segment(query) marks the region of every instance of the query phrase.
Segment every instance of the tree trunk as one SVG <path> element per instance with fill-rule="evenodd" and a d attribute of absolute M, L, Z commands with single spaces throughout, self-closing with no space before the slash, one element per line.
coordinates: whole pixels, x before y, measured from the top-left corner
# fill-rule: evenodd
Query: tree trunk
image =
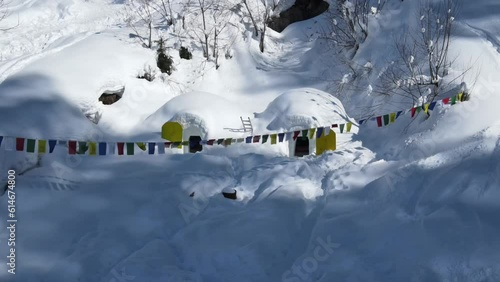
<path fill-rule="evenodd" d="M 253 16 L 249 8 L 246 0 L 243 0 L 243 4 L 244 3 L 249 15 L 251 20 L 254 27 L 254 36 L 258 37 L 258 28 Z"/>

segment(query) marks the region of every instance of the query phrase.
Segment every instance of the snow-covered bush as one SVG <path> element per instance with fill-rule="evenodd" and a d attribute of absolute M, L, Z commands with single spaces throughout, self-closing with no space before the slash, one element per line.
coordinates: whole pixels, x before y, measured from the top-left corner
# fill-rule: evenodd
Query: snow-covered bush
<path fill-rule="evenodd" d="M 172 57 L 166 54 L 165 39 L 161 38 L 156 42 L 158 42 L 157 57 L 157 65 L 158 67 L 162 73 L 166 73 L 170 76 L 174 70 L 173 61 Z"/>

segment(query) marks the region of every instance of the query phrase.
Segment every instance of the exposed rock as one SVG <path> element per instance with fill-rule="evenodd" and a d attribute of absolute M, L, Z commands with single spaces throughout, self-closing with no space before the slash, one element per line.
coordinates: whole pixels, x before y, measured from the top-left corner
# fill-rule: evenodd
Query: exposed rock
<path fill-rule="evenodd" d="M 120 100 L 125 90 L 125 88 L 123 87 L 117 90 L 107 90 L 100 96 L 99 101 L 103 103 L 105 105 L 111 105 Z"/>
<path fill-rule="evenodd" d="M 222 192 L 223 196 L 226 198 L 236 200 L 237 198 L 237 191 L 235 189 L 231 189 L 234 191 L 230 191 L 229 189 L 224 189 Z"/>
<path fill-rule="evenodd" d="M 322 0 L 296 0 L 295 4 L 287 10 L 284 11 L 279 14 L 279 17 L 274 17 L 269 21 L 268 26 L 272 29 L 278 32 L 282 32 L 287 26 L 295 22 L 306 20 L 317 16 L 321 14 L 327 10 L 330 4 Z"/>

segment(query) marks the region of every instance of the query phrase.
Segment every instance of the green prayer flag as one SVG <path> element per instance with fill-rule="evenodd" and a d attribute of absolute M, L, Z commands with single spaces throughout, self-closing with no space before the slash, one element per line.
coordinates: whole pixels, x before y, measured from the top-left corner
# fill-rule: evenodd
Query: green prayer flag
<path fill-rule="evenodd" d="M 127 155 L 134 155 L 134 143 L 126 143 L 127 145 Z"/>
<path fill-rule="evenodd" d="M 230 138 L 227 138 L 226 140 L 225 138 L 224 145 L 226 146 L 230 146 L 232 144 L 232 140 L 234 139 Z"/>
<path fill-rule="evenodd" d="M 384 125 L 388 125 L 389 123 L 389 115 L 388 114 L 383 116 L 384 120 Z"/>
<path fill-rule="evenodd" d="M 451 99 L 451 105 L 457 104 L 456 103 L 456 96 L 453 96 Z"/>
<path fill-rule="evenodd" d="M 307 130 L 302 130 L 302 137 L 308 137 L 308 130 L 306 129 Z"/>
<path fill-rule="evenodd" d="M 269 135 L 263 135 L 262 138 L 262 144 L 266 143 L 269 137 Z"/>
<path fill-rule="evenodd" d="M 339 125 L 340 133 L 343 133 L 344 128 L 345 124 L 341 124 Z"/>
<path fill-rule="evenodd" d="M 46 153 L 46 144 L 47 144 L 46 140 L 38 140 L 38 153 L 42 154 L 45 153 Z"/>
<path fill-rule="evenodd" d="M 36 140 L 32 139 L 27 139 L 27 152 L 34 153 L 35 151 L 35 146 Z"/>
<path fill-rule="evenodd" d="M 87 143 L 85 142 L 79 141 L 78 144 L 78 154 L 85 154 L 88 149 Z"/>

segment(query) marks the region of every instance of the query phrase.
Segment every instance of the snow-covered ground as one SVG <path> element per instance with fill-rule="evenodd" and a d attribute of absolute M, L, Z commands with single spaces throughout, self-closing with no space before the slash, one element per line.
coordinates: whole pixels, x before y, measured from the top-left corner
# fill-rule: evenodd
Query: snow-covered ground
<path fill-rule="evenodd" d="M 339 135 L 337 151 L 301 158 L 287 158 L 284 148 L 267 144 L 238 144 L 227 147 L 215 146 L 198 154 L 181 154 L 91 157 L 85 156 L 68 157 L 66 147 L 57 145 L 55 152 L 41 158 L 40 166 L 17 177 L 16 276 L 7 273 L 7 196 L 0 197 L 0 281 L 153 281 L 479 281 L 500 281 L 500 113 L 497 101 L 500 97 L 500 3 L 495 0 L 464 1 L 454 34 L 453 56 L 457 56 L 456 68 L 473 65 L 465 81 L 473 86 L 471 100 L 451 107 L 438 107 L 429 118 L 402 116 L 393 124 L 379 129 L 373 121 L 348 134 Z M 291 25 L 281 35 L 268 29 L 267 52 L 260 54 L 257 40 L 247 31 L 236 38 L 231 59 L 223 59 L 219 70 L 204 62 L 200 52 L 195 52 L 193 60 L 180 60 L 174 48 L 170 50 L 177 70 L 165 81 L 159 78 L 152 82 L 135 78 L 147 65 L 154 65 L 154 51 L 139 46 L 126 27 L 122 1 L 44 0 L 13 0 L 11 14 L 1 25 L 19 27 L 2 33 L 0 40 L 0 136 L 87 140 L 97 136 L 106 141 L 154 139 L 163 121 L 186 109 L 198 112 L 210 137 L 226 137 L 224 127 L 237 126 L 239 115 L 253 117 L 258 134 L 291 129 L 284 116 L 299 119 L 307 125 L 318 126 L 344 116 L 354 118 L 406 109 L 412 104 L 397 97 L 378 97 L 369 91 L 340 93 L 332 81 L 341 80 L 347 71 L 328 56 L 329 49 L 318 38 L 323 16 Z M 370 34 L 354 60 L 360 65 L 368 64 L 380 69 L 393 50 L 389 45 L 391 33 L 408 23 L 416 2 L 396 0 L 371 26 Z M 5 141 L 0 148 L 1 181 L 13 166 L 20 172 L 36 160 L 36 155 L 5 151 Z M 103 91 L 125 86 L 124 98 L 110 107 L 96 102 Z M 223 189 L 237 189 L 239 199 L 233 202 L 221 196 Z M 83 113 L 99 112 L 103 115 L 98 125 L 91 123 Z M 318 99 L 293 98 L 310 90 Z M 330 98 L 309 88 L 329 91 L 340 99 Z M 311 112 L 318 115 L 305 118 Z"/>

